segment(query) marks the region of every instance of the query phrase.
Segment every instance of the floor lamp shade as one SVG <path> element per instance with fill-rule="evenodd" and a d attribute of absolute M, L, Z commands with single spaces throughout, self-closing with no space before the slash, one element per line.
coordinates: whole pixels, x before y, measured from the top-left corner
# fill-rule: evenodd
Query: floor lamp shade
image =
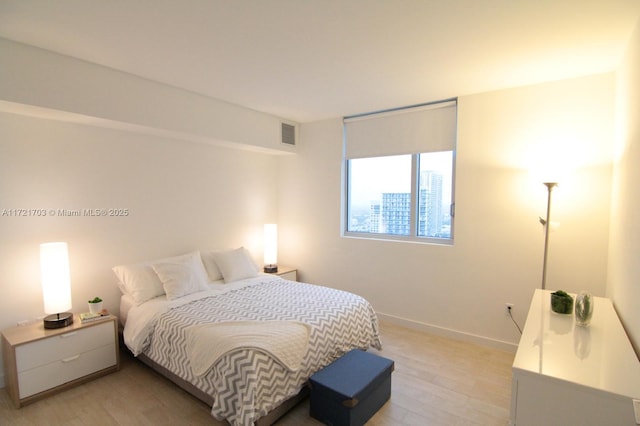
<path fill-rule="evenodd" d="M 46 314 L 52 314 L 44 318 L 44 324 L 45 328 L 57 328 L 67 326 L 73 322 L 73 315 L 65 311 L 70 310 L 72 306 L 70 280 L 68 250 L 67 243 L 63 242 L 41 243 L 40 248 L 41 277 L 44 305 L 44 310 Z"/>
<path fill-rule="evenodd" d="M 277 272 L 277 224 L 264 224 L 264 272 Z"/>

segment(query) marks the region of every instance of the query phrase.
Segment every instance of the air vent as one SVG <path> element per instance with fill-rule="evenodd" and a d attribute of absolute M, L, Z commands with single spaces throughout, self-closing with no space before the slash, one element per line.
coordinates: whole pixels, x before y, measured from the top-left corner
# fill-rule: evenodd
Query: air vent
<path fill-rule="evenodd" d="M 281 125 L 281 142 L 288 145 L 295 146 L 296 144 L 296 129 L 295 125 L 290 124 L 282 122 Z"/>

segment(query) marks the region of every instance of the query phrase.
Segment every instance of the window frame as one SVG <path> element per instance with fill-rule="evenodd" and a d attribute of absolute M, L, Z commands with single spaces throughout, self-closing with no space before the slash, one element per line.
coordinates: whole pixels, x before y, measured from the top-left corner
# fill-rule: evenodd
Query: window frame
<path fill-rule="evenodd" d="M 343 145 L 342 172 L 343 192 L 341 202 L 341 236 L 347 238 L 366 239 L 370 240 L 403 242 L 450 246 L 454 245 L 455 235 L 455 204 L 457 141 L 457 128 L 455 134 L 455 140 L 451 149 L 451 199 L 449 207 L 449 213 L 451 220 L 449 238 L 422 236 L 418 235 L 419 228 L 418 219 L 419 211 L 420 155 L 444 151 L 432 151 L 405 153 L 400 153 L 367 157 L 361 157 L 347 158 L 347 139 L 346 124 L 343 119 Z M 365 158 L 381 158 L 394 155 L 411 155 L 411 189 L 410 230 L 409 235 L 402 235 L 374 232 L 349 231 L 350 222 L 351 202 L 351 177 L 350 161 Z M 414 106 L 403 108 L 398 108 L 390 111 L 399 111 L 416 107 Z M 452 98 L 448 100 L 426 104 L 431 105 L 443 102 L 451 102 Z M 372 115 L 377 113 L 369 113 L 362 116 Z"/>

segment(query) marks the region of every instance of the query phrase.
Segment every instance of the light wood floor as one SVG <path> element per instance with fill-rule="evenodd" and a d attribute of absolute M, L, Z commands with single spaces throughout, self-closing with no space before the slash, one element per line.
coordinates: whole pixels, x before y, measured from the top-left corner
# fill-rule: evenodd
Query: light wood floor
<path fill-rule="evenodd" d="M 514 354 L 412 330 L 383 322 L 381 326 L 384 350 L 380 354 L 395 361 L 395 370 L 392 376 L 392 399 L 368 422 L 370 426 L 393 425 L 423 426 L 428 425 L 508 425 L 511 387 L 511 370 Z M 118 372 L 18 409 L 13 407 L 4 389 L 0 389 L 0 425 L 175 425 L 211 425 L 210 408 L 186 393 L 123 352 L 121 359 L 121 368 Z M 309 406 L 308 398 L 277 422 L 277 426 L 321 425 L 308 416 Z"/>

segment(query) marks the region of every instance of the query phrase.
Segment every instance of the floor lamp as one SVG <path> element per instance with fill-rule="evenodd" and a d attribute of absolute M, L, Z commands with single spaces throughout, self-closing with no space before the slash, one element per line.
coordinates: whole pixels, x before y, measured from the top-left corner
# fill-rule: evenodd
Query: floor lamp
<path fill-rule="evenodd" d="M 546 215 L 546 219 L 539 218 L 540 223 L 545 227 L 544 252 L 543 260 L 542 289 L 546 289 L 546 279 L 547 267 L 548 247 L 549 239 L 550 221 L 551 199 L 552 189 L 559 184 L 556 182 L 545 182 L 544 185 L 548 188 L 547 206 Z"/>

